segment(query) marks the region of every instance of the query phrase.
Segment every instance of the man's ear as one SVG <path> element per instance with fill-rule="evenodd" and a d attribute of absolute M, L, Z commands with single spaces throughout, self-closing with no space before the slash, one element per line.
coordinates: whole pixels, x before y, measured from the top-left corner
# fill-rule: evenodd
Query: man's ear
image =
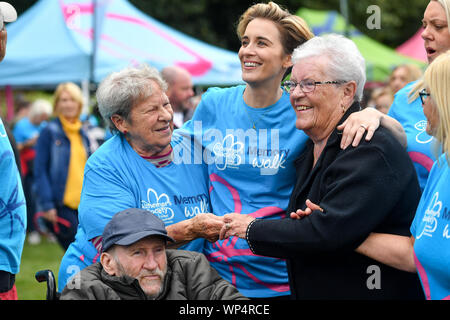
<path fill-rule="evenodd" d="M 107 252 L 103 252 L 100 257 L 100 263 L 102 264 L 103 268 L 108 274 L 112 276 L 117 275 L 117 264 L 112 254 L 111 254 Z"/>

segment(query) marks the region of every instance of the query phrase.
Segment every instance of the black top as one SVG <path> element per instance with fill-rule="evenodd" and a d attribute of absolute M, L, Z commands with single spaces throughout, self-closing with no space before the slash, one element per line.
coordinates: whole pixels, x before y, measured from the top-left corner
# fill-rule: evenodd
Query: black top
<path fill-rule="evenodd" d="M 370 142 L 363 140 L 357 148 L 349 147 L 345 150 L 340 149 L 341 133 L 337 130 L 333 131 L 319 159 L 313 169 L 313 143 L 309 139 L 306 149 L 295 162 L 297 174 L 297 182 L 290 199 L 287 213 L 306 208 L 305 201 L 309 199 L 320 206 L 325 212 L 316 210 L 309 216 L 299 220 L 291 219 L 256 221 L 248 229 L 248 242 L 255 254 L 287 258 L 292 297 L 298 299 L 423 299 L 423 294 L 416 274 L 399 271 L 353 251 L 373 232 L 387 233 L 410 236 L 410 228 L 420 196 L 420 190 L 415 170 L 407 152 L 385 128 L 379 127 Z M 359 104 L 354 103 L 341 119 L 341 123 L 352 113 L 360 110 Z"/>

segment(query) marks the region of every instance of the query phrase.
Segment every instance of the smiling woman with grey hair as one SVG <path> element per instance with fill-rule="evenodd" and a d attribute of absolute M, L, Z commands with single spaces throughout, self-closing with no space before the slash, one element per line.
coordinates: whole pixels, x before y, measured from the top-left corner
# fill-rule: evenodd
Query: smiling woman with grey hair
<path fill-rule="evenodd" d="M 394 269 L 359 253 L 359 247 L 372 232 L 385 233 L 409 236 L 409 229 L 420 195 L 420 191 L 413 166 L 406 152 L 395 138 L 384 127 L 377 130 L 370 142 L 364 141 L 356 148 L 340 149 L 342 136 L 337 127 L 353 113 L 360 110 L 360 94 L 365 82 L 363 58 L 352 41 L 336 34 L 313 38 L 297 48 L 293 55 L 293 68 L 291 80 L 284 83 L 290 93 L 290 100 L 296 114 L 295 125 L 309 136 L 306 149 L 295 162 L 297 181 L 291 196 L 287 212 L 291 212 L 292 219 L 266 220 L 235 214 L 225 215 L 224 220 L 228 228 L 222 228 L 221 238 L 236 235 L 246 240 L 253 253 L 261 255 L 287 259 L 291 290 L 295 299 L 413 299 L 424 298 L 416 275 Z M 369 277 L 373 266 L 382 277 L 381 284 Z"/>
<path fill-rule="evenodd" d="M 99 106 L 99 110 L 102 116 L 108 125 L 112 132 L 116 133 L 119 131 L 114 123 L 112 119 L 113 115 L 120 115 L 128 120 L 133 104 L 140 100 L 144 100 L 151 96 L 154 90 L 153 86 L 149 86 L 149 81 L 154 81 L 163 91 L 167 91 L 167 84 L 162 78 L 157 70 L 146 65 L 136 68 L 127 68 L 115 73 L 111 74 L 108 80 L 103 82 L 99 87 L 96 93 L 97 100 L 100 101 Z"/>
<path fill-rule="evenodd" d="M 177 246 L 183 245 L 183 249 L 194 251 L 202 251 L 204 239 L 216 242 L 219 231 L 223 225 L 223 218 L 211 214 L 207 178 L 203 165 L 182 161 L 187 157 L 176 150 L 192 150 L 190 141 L 173 132 L 173 112 L 168 98 L 165 93 L 166 85 L 156 69 L 143 65 L 139 67 L 130 67 L 113 73 L 103 80 L 97 91 L 97 98 L 100 112 L 116 134 L 97 149 L 86 165 L 79 209 L 79 226 L 75 242 L 71 244 L 61 263 L 59 275 L 59 289 L 62 290 L 72 272 L 83 269 L 97 261 L 101 251 L 101 237 L 104 227 L 110 220 L 114 213 L 127 208 L 141 208 L 153 213 L 166 223 L 168 234 L 176 241 Z"/>

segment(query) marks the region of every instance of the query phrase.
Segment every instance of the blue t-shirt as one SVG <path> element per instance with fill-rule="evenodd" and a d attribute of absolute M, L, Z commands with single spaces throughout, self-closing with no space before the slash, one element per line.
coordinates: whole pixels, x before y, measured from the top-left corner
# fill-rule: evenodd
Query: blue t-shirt
<path fill-rule="evenodd" d="M 424 191 L 417 209 L 415 218 L 411 227 L 411 232 L 415 239 L 414 249 L 416 266 L 419 274 L 426 298 L 434 300 L 450 299 L 450 169 L 444 153 L 434 165 L 429 175 L 427 184 Z"/>
<path fill-rule="evenodd" d="M 208 165 L 211 203 L 214 214 L 221 216 L 233 212 L 251 215 L 256 218 L 277 219 L 285 217 L 290 195 L 296 180 L 294 161 L 304 148 L 307 138 L 305 134 L 295 128 L 296 115 L 290 104 L 289 95 L 284 92 L 281 98 L 273 105 L 259 109 L 248 106 L 243 99 L 244 85 L 224 89 L 212 88 L 205 93 L 192 118 L 179 130 L 187 130 L 205 149 L 203 159 Z M 212 265 L 222 277 L 237 287 L 242 294 L 249 297 L 272 297 L 290 294 L 285 260 L 254 255 L 251 251 L 246 240 L 231 236 L 229 239 L 213 243 L 205 242 L 205 254 Z"/>
<path fill-rule="evenodd" d="M 408 94 L 416 82 L 412 82 L 407 85 L 396 93 L 393 103 L 389 110 L 388 115 L 400 122 L 404 129 L 407 137 L 407 151 L 415 167 L 422 192 L 426 184 L 429 172 L 433 164 L 436 159 L 433 153 L 433 148 L 434 138 L 426 133 L 427 120 L 423 112 L 421 101 L 419 97 L 410 103 L 409 102 Z"/>
<path fill-rule="evenodd" d="M 75 240 L 69 247 L 62 260 L 59 272 L 59 292 L 63 289 L 69 277 L 98 260 L 99 254 L 89 240 L 102 235 L 103 230 L 114 214 L 127 208 L 142 208 L 150 211 L 164 221 L 167 226 L 193 217 L 201 213 L 211 212 L 207 180 L 207 173 L 204 165 L 194 163 L 187 154 L 195 150 L 191 137 L 183 137 L 174 132 L 171 143 L 174 151 L 174 158 L 172 163 L 164 167 L 158 168 L 137 154 L 122 135 L 116 135 L 107 141 L 88 159 L 85 169 L 83 186 L 79 208 L 79 224 Z M 203 251 L 204 239 L 196 239 L 181 247 L 183 250 Z"/>
<path fill-rule="evenodd" d="M 48 122 L 43 122 L 39 125 L 35 125 L 31 123 L 28 117 L 25 117 L 18 121 L 15 125 L 13 129 L 13 134 L 15 139 L 17 143 L 23 143 L 35 137 L 36 136 L 38 136 L 41 130 L 47 123 Z"/>
<path fill-rule="evenodd" d="M 20 176 L 15 160 L 14 154 L 3 123 L 0 117 L 0 270 L 15 274 L 19 272 L 20 268 L 20 264 L 26 230 L 26 204 Z"/>

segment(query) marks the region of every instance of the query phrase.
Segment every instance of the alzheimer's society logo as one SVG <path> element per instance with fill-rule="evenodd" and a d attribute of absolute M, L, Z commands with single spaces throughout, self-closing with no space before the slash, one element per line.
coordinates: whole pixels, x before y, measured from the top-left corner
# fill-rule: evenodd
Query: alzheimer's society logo
<path fill-rule="evenodd" d="M 437 227 L 438 222 L 437 217 L 440 217 L 440 212 L 442 208 L 442 202 L 438 200 L 439 196 L 439 192 L 436 192 L 433 197 L 427 209 L 426 209 L 424 217 L 422 221 L 425 223 L 422 231 L 416 238 L 416 239 L 420 239 L 423 235 L 427 236 L 432 237 L 433 234 Z"/>
<path fill-rule="evenodd" d="M 142 209 L 145 209 L 150 211 L 154 214 L 158 216 L 159 218 L 165 222 L 172 220 L 174 216 L 174 212 L 172 208 L 171 209 L 172 204 L 167 194 L 163 193 L 158 196 L 157 192 L 154 189 L 150 188 L 147 191 L 147 201 L 143 200 L 141 201 L 141 205 Z"/>

